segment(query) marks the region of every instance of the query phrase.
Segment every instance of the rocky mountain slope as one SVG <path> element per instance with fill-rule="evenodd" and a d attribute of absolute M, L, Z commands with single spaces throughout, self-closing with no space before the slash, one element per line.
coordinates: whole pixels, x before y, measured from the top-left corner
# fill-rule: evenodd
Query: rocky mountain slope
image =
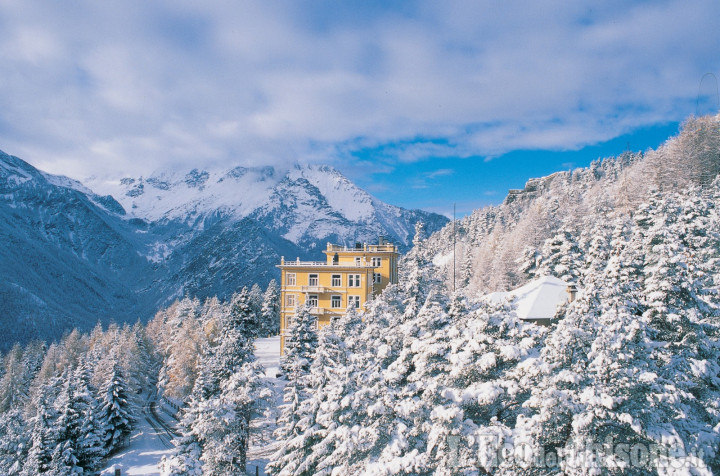
<path fill-rule="evenodd" d="M 88 181 L 88 185 L 104 195 L 98 195 L 79 182 L 41 172 L 20 159 L 0 152 L 0 234 L 4 246 L 0 247 L 0 320 L 7 331 L 0 340 L 0 349 L 12 342 L 37 338 L 52 338 L 73 327 L 87 329 L 97 322 L 145 320 L 161 306 L 180 296 L 227 297 L 244 285 L 265 284 L 278 274 L 275 267 L 281 256 L 319 259 L 326 242 L 375 241 L 380 234 L 408 249 L 415 221 L 424 220 L 431 229 L 440 229 L 448 220 L 444 217 L 420 211 L 410 211 L 382 203 L 363 191 L 330 167 L 297 167 L 285 173 L 269 167 L 171 173 L 160 173 L 147 178 L 126 178 L 112 182 Z"/>

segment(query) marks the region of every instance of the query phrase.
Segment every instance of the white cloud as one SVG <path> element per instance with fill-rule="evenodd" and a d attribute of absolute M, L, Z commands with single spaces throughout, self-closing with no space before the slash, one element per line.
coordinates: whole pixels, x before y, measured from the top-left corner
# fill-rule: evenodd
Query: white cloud
<path fill-rule="evenodd" d="M 705 72 L 718 72 L 720 41 L 714 20 L 720 17 L 720 4 L 714 0 L 694 2 L 691 9 L 685 2 L 541 2 L 418 1 L 391 8 L 376 2 L 175 2 L 7 2 L 0 3 L 0 65 L 0 147 L 52 172 L 80 177 L 105 173 L 143 173 L 159 167 L 229 162 L 263 163 L 352 160 L 353 147 L 384 147 L 393 161 L 408 162 L 448 156 L 491 156 L 519 148 L 573 149 L 608 139 L 645 125 L 680 120 L 694 110 L 699 81 Z"/>

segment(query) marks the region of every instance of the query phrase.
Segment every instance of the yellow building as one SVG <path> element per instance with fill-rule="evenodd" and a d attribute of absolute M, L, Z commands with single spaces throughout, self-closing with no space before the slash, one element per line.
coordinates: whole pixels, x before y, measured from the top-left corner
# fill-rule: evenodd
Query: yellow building
<path fill-rule="evenodd" d="M 281 353 L 284 349 L 285 337 L 289 324 L 289 320 L 295 313 L 297 308 L 308 302 L 312 314 L 317 317 L 318 329 L 344 315 L 351 303 L 359 310 L 364 310 L 367 301 L 379 293 L 390 283 L 397 283 L 398 279 L 397 264 L 399 255 L 396 246 L 381 239 L 377 245 L 359 244 L 354 247 L 344 247 L 328 243 L 327 249 L 322 252 L 326 254 L 326 261 L 286 261 L 283 257 L 279 266 L 281 272 Z"/>

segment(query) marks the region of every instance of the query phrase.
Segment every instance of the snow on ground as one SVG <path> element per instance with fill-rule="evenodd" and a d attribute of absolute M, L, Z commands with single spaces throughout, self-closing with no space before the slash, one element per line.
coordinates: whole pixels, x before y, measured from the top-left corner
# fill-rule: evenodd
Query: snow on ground
<path fill-rule="evenodd" d="M 121 475 L 160 475 L 158 464 L 163 456 L 170 455 L 172 451 L 160 437 L 158 433 L 145 418 L 144 414 L 139 414 L 137 418 L 136 426 L 131 436 L 129 445 L 107 460 L 102 475 L 115 475 L 114 470 L 116 466 L 121 469 Z"/>
<path fill-rule="evenodd" d="M 257 418 L 251 422 L 251 438 L 247 462 L 247 473 L 254 476 L 257 467 L 259 475 L 265 475 L 264 468 L 278 448 L 273 433 L 276 428 L 276 421 L 279 414 L 279 408 L 282 403 L 282 393 L 286 381 L 276 377 L 279 371 L 280 359 L 280 336 L 256 340 L 255 354 L 257 361 L 265 367 L 267 380 L 271 385 L 275 395 L 275 405 L 267 411 L 263 417 Z"/>

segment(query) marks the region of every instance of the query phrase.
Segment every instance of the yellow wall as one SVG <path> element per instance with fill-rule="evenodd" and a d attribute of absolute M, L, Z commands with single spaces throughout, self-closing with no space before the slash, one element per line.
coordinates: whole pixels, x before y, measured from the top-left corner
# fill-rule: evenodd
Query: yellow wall
<path fill-rule="evenodd" d="M 304 305 L 308 296 L 316 295 L 318 300 L 317 306 L 313 308 L 313 314 L 317 316 L 319 328 L 329 324 L 332 318 L 344 315 L 347 310 L 349 296 L 359 296 L 359 309 L 364 311 L 366 303 L 372 296 L 380 293 L 388 284 L 397 282 L 397 264 L 398 256 L 393 245 L 380 247 L 364 245 L 362 249 L 341 249 L 329 244 L 326 251 L 327 259 L 325 263 L 317 262 L 282 261 L 280 266 L 281 270 L 281 353 L 284 348 L 284 339 L 289 319 L 296 313 L 296 308 Z M 360 276 L 359 286 L 349 287 L 349 275 Z M 340 307 L 332 308 L 332 296 L 340 296 Z M 310 286 L 310 278 L 311 274 L 317 274 L 318 282 L 317 286 Z M 288 273 L 296 275 L 294 285 L 288 284 Z M 333 283 L 333 275 L 340 275 L 340 284 Z M 374 273 L 380 274 L 380 283 L 374 283 Z M 294 305 L 288 301 L 287 295 L 293 295 L 295 300 Z M 373 262 L 373 258 L 379 258 L 380 267 L 374 267 L 378 262 Z M 336 253 L 338 262 L 334 263 Z"/>

